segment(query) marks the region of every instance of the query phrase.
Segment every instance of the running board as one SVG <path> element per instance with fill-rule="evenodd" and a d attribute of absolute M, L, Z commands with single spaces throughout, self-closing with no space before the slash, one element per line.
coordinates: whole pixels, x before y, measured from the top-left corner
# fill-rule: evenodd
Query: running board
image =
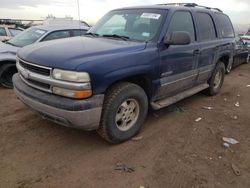
<path fill-rule="evenodd" d="M 207 84 L 202 84 L 187 90 L 172 97 L 170 97 L 160 100 L 153 102 L 151 102 L 151 105 L 154 110 L 157 110 L 166 107 L 179 101 L 183 99 L 191 96 L 203 90 L 208 88 L 210 86 Z"/>

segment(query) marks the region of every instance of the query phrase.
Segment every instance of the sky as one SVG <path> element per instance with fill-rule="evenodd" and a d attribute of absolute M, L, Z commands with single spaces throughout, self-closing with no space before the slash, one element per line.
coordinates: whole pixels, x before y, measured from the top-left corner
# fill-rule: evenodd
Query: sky
<path fill-rule="evenodd" d="M 62 17 L 69 16 L 78 19 L 78 15 L 77 0 L 0 0 L 0 18 L 25 19 L 44 19 L 47 15 L 51 14 L 57 17 Z M 89 0 L 79 0 L 80 8 L 80 18 L 88 23 L 93 24 L 106 13 L 111 10 L 116 8 L 139 5 L 147 5 L 164 3 L 187 2 L 187 0 Z M 219 8 L 229 15 L 231 19 L 234 24 L 249 24 L 250 28 L 250 0 L 194 0 L 190 2 L 193 2 L 202 5 Z"/>

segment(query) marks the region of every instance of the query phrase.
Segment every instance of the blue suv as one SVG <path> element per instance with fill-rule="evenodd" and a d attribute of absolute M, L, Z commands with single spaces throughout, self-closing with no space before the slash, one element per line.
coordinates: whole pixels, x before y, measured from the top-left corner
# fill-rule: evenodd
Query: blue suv
<path fill-rule="evenodd" d="M 201 91 L 211 95 L 216 95 L 222 87 L 226 70 L 230 71 L 233 61 L 235 34 L 229 17 L 220 10 L 207 7 L 203 7 L 196 4 L 162 4 L 150 6 L 123 8 L 111 11 L 107 14 L 94 26 L 87 32 L 86 36 L 47 42 L 25 47 L 18 52 L 17 67 L 19 73 L 14 75 L 13 80 L 15 92 L 19 99 L 30 108 L 39 113 L 45 118 L 66 126 L 89 130 L 96 130 L 106 140 L 112 143 L 119 143 L 129 139 L 138 133 L 144 122 L 149 107 L 158 110 Z"/>

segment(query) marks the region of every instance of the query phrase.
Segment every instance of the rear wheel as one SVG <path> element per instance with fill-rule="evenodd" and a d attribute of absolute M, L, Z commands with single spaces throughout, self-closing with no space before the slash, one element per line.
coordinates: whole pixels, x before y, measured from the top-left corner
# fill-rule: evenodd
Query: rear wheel
<path fill-rule="evenodd" d="M 209 87 L 206 91 L 205 89 L 206 94 L 213 96 L 214 95 L 218 94 L 223 84 L 225 75 L 225 67 L 224 63 L 220 62 L 216 65 L 216 66 L 214 71 L 209 81 L 208 80 Z"/>
<path fill-rule="evenodd" d="M 147 96 L 142 88 L 137 85 L 130 83 L 124 83 L 126 82 L 117 84 L 108 91 L 104 102 L 102 116 L 99 129 L 97 131 L 103 138 L 109 142 L 117 144 L 129 139 L 138 133 L 145 120 L 148 110 L 148 101 Z"/>

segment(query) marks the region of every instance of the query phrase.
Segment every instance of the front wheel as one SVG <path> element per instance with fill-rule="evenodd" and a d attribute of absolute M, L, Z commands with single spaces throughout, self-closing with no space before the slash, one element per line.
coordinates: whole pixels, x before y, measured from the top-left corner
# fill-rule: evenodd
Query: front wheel
<path fill-rule="evenodd" d="M 144 91 L 140 86 L 130 83 L 125 82 L 123 83 L 119 83 L 112 87 L 106 94 L 104 103 L 103 108 L 102 116 L 99 129 L 97 131 L 103 138 L 109 142 L 116 144 L 125 141 L 129 139 L 138 133 L 145 120 L 148 110 L 148 100 L 147 96 Z"/>
<path fill-rule="evenodd" d="M 216 66 L 212 75 L 208 82 L 209 86 L 210 87 L 206 90 L 206 94 L 213 96 L 219 93 L 220 90 L 222 86 L 224 81 L 225 73 L 226 72 L 224 63 L 220 62 L 216 64 Z"/>

